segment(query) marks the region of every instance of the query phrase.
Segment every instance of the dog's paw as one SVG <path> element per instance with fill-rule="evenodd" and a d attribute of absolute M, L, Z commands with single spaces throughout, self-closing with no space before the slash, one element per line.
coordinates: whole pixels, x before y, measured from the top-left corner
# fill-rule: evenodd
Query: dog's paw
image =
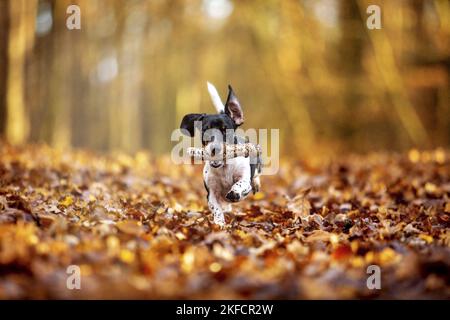
<path fill-rule="evenodd" d="M 253 194 L 255 194 L 260 191 L 261 185 L 261 183 L 259 177 L 255 177 L 252 182 L 252 186 Z"/>
<path fill-rule="evenodd" d="M 214 216 L 214 223 L 219 226 L 222 227 L 224 227 L 226 225 L 225 220 L 223 215 L 221 216 Z"/>
<path fill-rule="evenodd" d="M 238 193 L 232 190 L 228 192 L 226 196 L 225 196 L 228 201 L 233 202 L 237 202 L 241 200 L 241 195 Z"/>

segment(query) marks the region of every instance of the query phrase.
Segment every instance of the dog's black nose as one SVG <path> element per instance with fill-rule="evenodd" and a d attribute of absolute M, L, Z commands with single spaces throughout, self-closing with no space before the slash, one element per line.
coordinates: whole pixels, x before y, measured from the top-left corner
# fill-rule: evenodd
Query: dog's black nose
<path fill-rule="evenodd" d="M 211 146 L 211 156 L 215 157 L 215 156 L 220 154 L 222 151 L 222 145 L 218 143 L 216 143 Z"/>

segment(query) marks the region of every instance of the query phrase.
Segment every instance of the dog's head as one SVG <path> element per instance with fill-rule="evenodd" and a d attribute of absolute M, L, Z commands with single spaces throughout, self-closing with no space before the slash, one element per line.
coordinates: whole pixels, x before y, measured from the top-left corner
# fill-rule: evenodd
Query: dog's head
<path fill-rule="evenodd" d="M 210 150 L 212 156 L 218 155 L 222 153 L 222 143 L 225 142 L 229 144 L 235 143 L 235 129 L 244 122 L 243 110 L 231 86 L 228 86 L 228 96 L 225 105 L 223 105 L 216 89 L 212 85 L 208 83 L 208 89 L 212 99 L 213 103 L 219 114 L 201 114 L 195 113 L 186 115 L 182 120 L 180 127 L 183 133 L 191 137 L 195 136 L 195 130 L 198 130 L 201 134 L 203 146 Z M 223 167 L 224 161 L 219 159 L 210 161 L 210 165 L 215 168 Z"/>

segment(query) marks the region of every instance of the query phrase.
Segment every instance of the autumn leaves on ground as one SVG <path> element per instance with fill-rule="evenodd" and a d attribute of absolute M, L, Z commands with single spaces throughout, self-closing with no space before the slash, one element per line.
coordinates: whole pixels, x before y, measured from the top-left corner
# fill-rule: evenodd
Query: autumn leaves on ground
<path fill-rule="evenodd" d="M 0 298 L 188 298 L 192 299 L 241 298 L 271 299 L 336 298 L 450 298 L 449 278 L 450 272 L 450 166 L 449 153 L 441 149 L 428 152 L 411 151 L 405 154 L 374 154 L 367 156 L 348 156 L 325 163 L 283 160 L 277 176 L 263 177 L 261 192 L 234 206 L 234 213 L 226 216 L 228 227 L 223 230 L 214 225 L 206 206 L 200 166 L 173 165 L 168 157 L 154 158 L 147 154 L 98 156 L 83 151 L 59 152 L 44 146 L 13 147 L 2 145 L 0 153 Z M 69 290 L 66 285 L 67 267 L 75 264 L 81 268 L 81 290 Z M 366 286 L 368 265 L 379 265 L 381 272 L 381 290 L 370 290 Z"/>

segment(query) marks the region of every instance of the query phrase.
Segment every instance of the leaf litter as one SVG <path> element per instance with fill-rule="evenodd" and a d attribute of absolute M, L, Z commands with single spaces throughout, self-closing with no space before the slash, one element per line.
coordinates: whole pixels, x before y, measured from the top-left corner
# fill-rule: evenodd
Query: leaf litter
<path fill-rule="evenodd" d="M 278 175 L 263 177 L 261 191 L 233 207 L 233 213 L 226 216 L 227 227 L 223 230 L 214 224 L 206 205 L 200 166 L 172 164 L 167 156 L 155 157 L 142 151 L 133 156 L 122 154 L 103 156 L 83 151 L 61 152 L 45 146 L 13 147 L 1 144 L 0 159 L 0 299 L 81 298 L 255 299 L 414 298 L 450 298 L 450 168 L 449 153 L 441 149 L 421 152 L 415 150 L 401 155 L 380 153 L 363 156 L 342 156 L 330 162 L 283 160 Z M 379 265 L 382 273 L 382 290 L 367 289 L 367 266 Z M 75 264 L 81 269 L 81 290 L 67 290 L 67 268 Z"/>

